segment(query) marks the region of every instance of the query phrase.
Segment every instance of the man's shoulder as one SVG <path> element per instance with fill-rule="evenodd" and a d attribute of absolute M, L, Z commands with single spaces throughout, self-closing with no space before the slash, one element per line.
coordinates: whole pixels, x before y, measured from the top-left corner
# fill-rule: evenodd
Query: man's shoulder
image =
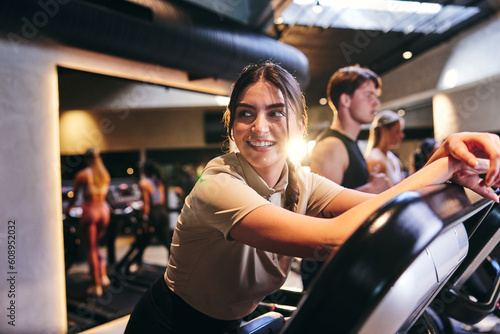
<path fill-rule="evenodd" d="M 337 150 L 343 147 L 345 150 L 345 145 L 341 139 L 337 137 L 329 136 L 331 137 L 326 137 L 316 143 L 315 148 L 322 149 L 333 150 Z"/>
<path fill-rule="evenodd" d="M 311 165 L 322 166 L 325 168 L 325 166 L 340 166 L 344 167 L 348 164 L 349 158 L 347 149 L 344 144 L 339 138 L 334 137 L 330 137 L 324 139 L 316 144 L 314 148 L 311 153 Z"/>

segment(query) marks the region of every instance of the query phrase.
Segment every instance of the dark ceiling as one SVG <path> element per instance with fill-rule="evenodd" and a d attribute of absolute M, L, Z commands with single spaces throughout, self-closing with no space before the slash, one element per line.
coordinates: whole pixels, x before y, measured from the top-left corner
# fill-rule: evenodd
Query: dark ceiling
<path fill-rule="evenodd" d="M 311 79 L 309 86 L 305 90 L 306 97 L 309 106 L 317 105 L 320 98 L 325 97 L 326 86 L 329 78 L 338 68 L 350 65 L 359 64 L 370 68 L 380 75 L 392 70 L 406 61 L 402 56 L 403 52 L 410 50 L 414 57 L 448 40 L 460 32 L 477 24 L 489 17 L 495 12 L 486 0 L 438 0 L 429 2 L 438 3 L 444 6 L 458 5 L 463 6 L 474 6 L 479 8 L 479 12 L 441 33 L 433 32 L 429 33 L 388 31 L 376 31 L 339 28 L 324 28 L 315 26 L 297 25 L 277 25 L 278 36 L 281 41 L 295 47 L 303 52 L 309 60 Z M 433 20 L 427 20 L 419 24 L 433 25 Z M 410 24 L 411 20 L 402 20 L 399 24 Z"/>
<path fill-rule="evenodd" d="M 183 0 L 199 6 L 210 12 L 217 12 L 220 17 L 237 21 L 252 29 L 259 29 L 266 34 L 294 47 L 304 53 L 309 61 L 310 81 L 305 91 L 307 102 L 310 107 L 317 105 L 320 98 L 325 97 L 326 86 L 330 76 L 340 67 L 357 64 L 368 67 L 381 75 L 391 70 L 406 61 L 402 56 L 403 52 L 410 50 L 414 57 L 448 40 L 460 32 L 477 24 L 494 14 L 495 10 L 491 6 L 489 0 L 437 0 L 419 1 L 426 4 L 438 4 L 443 6 L 440 12 L 432 15 L 406 14 L 394 13 L 386 14 L 386 18 L 390 15 L 394 20 L 390 22 L 382 22 L 385 31 L 375 29 L 370 30 L 342 28 L 336 27 L 334 21 L 340 21 L 344 8 L 333 14 L 331 7 L 324 6 L 325 11 L 316 16 L 310 12 L 315 1 L 301 0 L 296 3 L 312 2 L 312 4 L 299 7 L 293 0 L 257 0 L 248 2 L 249 13 L 246 17 L 241 11 L 237 12 L 221 4 L 232 3 L 227 1 L 212 1 L 209 6 L 205 0 Z M 280 24 L 275 23 L 275 19 L 295 5 L 291 21 Z M 376 11 L 372 11 L 365 15 L 366 20 L 381 21 L 386 20 Z M 324 0 L 318 2 L 331 3 L 335 1 Z M 356 1 L 347 2 L 351 6 Z M 247 2 L 239 0 L 240 5 Z"/>
<path fill-rule="evenodd" d="M 387 32 L 332 28 L 322 28 L 313 26 L 297 25 L 290 26 L 282 25 L 277 26 L 281 41 L 295 47 L 303 52 L 309 60 L 311 79 L 309 86 L 305 90 L 308 106 L 317 105 L 320 98 L 325 97 L 326 86 L 329 78 L 338 68 L 349 65 L 359 64 L 370 68 L 380 75 L 384 74 L 406 61 L 402 56 L 404 51 L 411 50 L 414 57 L 448 40 L 462 31 L 475 25 L 491 16 L 494 12 L 486 0 L 471 1 L 461 0 L 433 1 L 445 5 L 477 6 L 480 10 L 477 14 L 456 25 L 450 29 L 440 34 L 436 33 L 407 33 L 391 31 Z M 432 24 L 431 21 L 423 24 Z M 344 48 L 339 47 L 344 44 Z"/>
<path fill-rule="evenodd" d="M 281 62 L 296 70 L 298 80 L 302 82 L 309 107 L 318 105 L 325 92 L 329 77 L 340 67 L 357 64 L 368 67 L 381 75 L 403 63 L 402 52 L 411 50 L 414 57 L 448 40 L 460 32 L 481 22 L 495 13 L 490 4 L 494 0 L 437 0 L 424 2 L 442 5 L 442 10 L 427 17 L 390 10 L 383 19 L 379 10 L 360 10 L 354 5 L 359 0 L 350 0 L 347 7 L 335 12 L 330 5 L 344 0 L 323 0 L 325 11 L 315 17 L 310 11 L 313 4 L 303 5 L 307 0 L 132 0 L 70 0 L 56 8 L 46 8 L 36 0 L 0 0 L 0 31 L 6 32 L 9 39 L 16 37 L 15 41 L 28 42 L 32 39 L 48 38 L 58 43 L 187 71 L 191 79 L 213 77 L 233 81 L 245 63 L 266 57 L 276 57 Z M 371 20 L 383 23 L 384 29 L 369 29 L 347 28 L 352 22 L 365 23 Z M 289 18 L 278 24 L 276 19 L 288 13 Z M 474 14 L 461 15 L 471 8 L 475 9 Z M 356 20 L 346 16 L 345 12 L 354 13 Z M 364 1 L 371 5 L 382 0 Z M 46 21 L 38 22 L 45 16 Z"/>

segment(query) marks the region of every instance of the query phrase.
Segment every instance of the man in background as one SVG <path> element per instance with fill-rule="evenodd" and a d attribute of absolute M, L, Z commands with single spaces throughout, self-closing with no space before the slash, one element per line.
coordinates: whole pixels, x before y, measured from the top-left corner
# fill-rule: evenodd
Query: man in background
<path fill-rule="evenodd" d="M 373 121 L 380 103 L 379 98 L 381 91 L 381 80 L 379 76 L 369 69 L 358 65 L 341 68 L 330 77 L 327 88 L 327 95 L 328 103 L 333 112 L 333 119 L 330 127 L 324 130 L 318 135 L 315 146 L 311 154 L 310 163 L 311 172 L 324 176 L 345 187 L 371 193 L 379 193 L 389 188 L 390 182 L 384 173 L 379 173 L 377 168 L 369 174 L 366 162 L 359 148 L 357 140 L 363 124 L 369 124 Z M 301 260 L 301 273 L 304 289 L 307 288 L 326 258 L 311 260 Z"/>

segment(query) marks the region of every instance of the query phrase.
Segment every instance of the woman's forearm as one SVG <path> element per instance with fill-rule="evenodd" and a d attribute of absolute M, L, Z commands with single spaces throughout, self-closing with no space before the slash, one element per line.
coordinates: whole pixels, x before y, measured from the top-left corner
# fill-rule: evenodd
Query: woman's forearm
<path fill-rule="evenodd" d="M 455 164 L 451 159 L 443 158 L 438 160 L 405 179 L 396 185 L 364 202 L 343 213 L 337 217 L 332 219 L 332 223 L 335 227 L 330 230 L 330 239 L 327 243 L 334 245 L 343 244 L 356 229 L 374 212 L 384 204 L 397 195 L 406 191 L 410 191 L 417 190 L 432 185 L 441 184 L 450 179 L 454 172 Z M 345 200 L 351 200 L 346 197 Z M 342 197 L 342 193 L 338 195 Z"/>
<path fill-rule="evenodd" d="M 440 159 L 433 164 L 420 171 L 397 185 L 376 196 L 348 189 L 344 190 L 332 200 L 329 206 L 333 212 L 341 213 L 342 210 L 348 210 L 334 218 L 328 219 L 315 218 L 294 213 L 272 205 L 262 206 L 252 211 L 239 222 L 235 224 L 230 233 L 231 237 L 242 242 L 258 248 L 286 255 L 302 257 L 315 257 L 318 251 L 335 252 L 366 219 L 376 210 L 396 195 L 405 191 L 414 190 L 433 184 L 444 183 L 452 174 L 448 168 L 448 159 Z"/>
<path fill-rule="evenodd" d="M 478 185 L 477 174 L 484 172 L 488 169 L 488 165 L 481 160 L 480 168 L 474 169 L 467 167 L 457 160 L 448 157 L 439 159 L 405 179 L 391 188 L 377 195 L 363 193 L 349 189 L 345 189 L 334 198 L 325 209 L 326 213 L 325 217 L 336 217 L 328 219 L 324 219 L 300 215 L 270 204 L 255 209 L 234 225 L 230 233 L 232 238 L 255 247 L 284 255 L 303 257 L 315 257 L 318 251 L 335 252 L 366 220 L 375 211 L 395 196 L 407 191 L 414 191 L 425 187 L 444 183 L 453 177 L 458 183 L 468 187 L 484 196 L 486 193 L 480 193 L 487 188 Z M 470 175 L 456 176 L 465 171 Z"/>

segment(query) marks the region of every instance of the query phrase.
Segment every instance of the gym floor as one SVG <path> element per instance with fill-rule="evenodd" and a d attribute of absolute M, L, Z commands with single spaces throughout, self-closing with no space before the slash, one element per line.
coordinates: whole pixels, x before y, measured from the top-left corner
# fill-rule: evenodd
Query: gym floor
<path fill-rule="evenodd" d="M 68 329 L 68 333 L 103 334 L 122 334 L 128 321 L 128 316 L 124 310 L 132 308 L 136 301 L 147 287 L 143 286 L 143 290 L 124 293 L 111 291 L 110 298 L 104 295 L 98 298 L 85 296 L 85 290 L 91 283 L 91 278 L 86 260 L 84 258 L 72 264 L 67 273 Z M 145 249 L 143 260 L 145 271 L 152 268 L 154 277 L 159 277 L 168 261 L 168 253 L 163 245 L 150 245 Z M 115 247 L 117 264 L 124 257 L 134 240 L 134 236 L 123 235 L 116 238 Z M 302 282 L 298 270 L 298 262 L 294 262 L 294 267 L 284 285 L 288 289 L 302 290 Z M 99 313 L 109 316 L 109 321 L 94 323 Z M 101 250 L 103 258 L 107 258 L 107 248 L 102 246 Z M 140 279 L 144 272 L 136 276 Z M 152 280 L 150 274 L 146 282 Z M 117 303 L 120 307 L 119 311 L 116 307 Z M 135 285 L 130 283 L 130 287 Z M 116 312 L 116 317 L 112 315 Z"/>
<path fill-rule="evenodd" d="M 486 318 L 478 324 L 473 326 L 469 326 L 452 321 L 453 326 L 456 334 L 485 333 L 496 334 L 500 334 L 500 326 L 498 318 L 494 316 L 491 316 Z M 86 330 L 80 331 L 79 330 L 71 331 L 71 325 L 68 332 L 72 333 L 93 334 L 122 334 L 128 321 L 128 315 L 124 315 L 103 324 L 98 325 L 94 327 L 88 326 Z M 167 263 L 168 253 L 164 246 L 160 245 L 149 245 L 144 252 L 143 263 L 157 268 L 166 267 Z M 67 271 L 67 281 L 72 284 L 76 281 L 84 282 L 83 287 L 88 286 L 91 280 L 87 263 L 85 259 L 73 264 Z M 117 237 L 115 245 L 117 262 L 126 254 L 134 240 L 132 236 L 125 235 Z M 302 290 L 302 282 L 298 270 L 298 266 L 299 262 L 294 262 L 293 268 L 290 273 L 284 287 L 291 289 Z M 107 250 L 105 246 L 101 248 L 103 257 L 107 258 Z M 90 314 L 90 310 L 83 314 L 84 316 Z M 131 295 L 131 298 L 137 298 L 137 295 Z M 71 303 L 67 302 L 69 308 Z M 119 297 L 117 294 L 113 296 Z"/>

